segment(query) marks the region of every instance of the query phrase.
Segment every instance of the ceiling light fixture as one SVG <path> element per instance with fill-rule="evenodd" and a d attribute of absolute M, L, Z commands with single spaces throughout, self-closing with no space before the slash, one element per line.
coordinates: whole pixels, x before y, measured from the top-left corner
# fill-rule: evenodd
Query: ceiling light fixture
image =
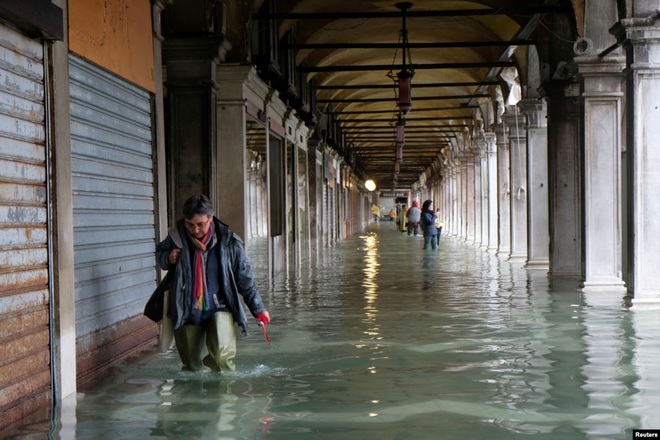
<path fill-rule="evenodd" d="M 402 11 L 402 27 L 399 41 L 402 43 L 402 62 L 401 69 L 396 75 L 396 79 L 392 71 L 388 72 L 388 76 L 393 79 L 398 89 L 397 105 L 401 113 L 406 114 L 412 108 L 411 91 L 411 81 L 414 74 L 414 70 L 411 66 L 412 59 L 408 45 L 408 33 L 406 25 L 406 11 L 412 7 L 412 3 L 408 2 L 401 2 L 394 5 Z M 396 62 L 396 51 L 394 57 Z"/>

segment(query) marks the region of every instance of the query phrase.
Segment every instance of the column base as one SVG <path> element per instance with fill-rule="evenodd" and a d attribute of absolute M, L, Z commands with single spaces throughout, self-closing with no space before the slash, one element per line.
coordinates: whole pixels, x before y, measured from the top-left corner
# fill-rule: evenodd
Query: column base
<path fill-rule="evenodd" d="M 528 269 L 541 270 L 549 270 L 549 260 L 538 259 L 536 260 L 527 260 L 527 261 L 524 267 Z"/>
<path fill-rule="evenodd" d="M 614 278 L 610 280 L 592 281 L 583 281 L 580 286 L 580 289 L 585 292 L 613 292 L 618 293 L 623 292 L 624 294 L 627 290 L 625 284 L 622 280 Z"/>
<path fill-rule="evenodd" d="M 508 261 L 514 263 L 525 263 L 527 259 L 527 255 L 523 254 L 512 254 L 508 256 Z"/>
<path fill-rule="evenodd" d="M 635 310 L 660 310 L 660 296 L 649 298 L 627 298 L 627 304 Z"/>

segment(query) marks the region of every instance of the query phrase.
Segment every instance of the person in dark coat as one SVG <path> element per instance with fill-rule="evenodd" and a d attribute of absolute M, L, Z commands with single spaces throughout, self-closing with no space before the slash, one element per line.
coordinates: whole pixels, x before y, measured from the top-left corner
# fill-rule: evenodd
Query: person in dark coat
<path fill-rule="evenodd" d="M 418 234 L 420 218 L 421 218 L 421 211 L 419 208 L 419 204 L 417 200 L 414 200 L 411 206 L 406 213 L 408 226 L 407 228 L 408 236 L 412 235 L 417 236 Z"/>
<path fill-rule="evenodd" d="M 169 305 L 168 316 L 174 321 L 174 339 L 184 370 L 198 371 L 208 367 L 214 371 L 235 371 L 234 358 L 236 354 L 236 339 L 235 328 L 238 324 L 247 335 L 247 320 L 243 305 L 243 301 L 259 325 L 267 325 L 270 321 L 269 313 L 265 308 L 254 280 L 250 263 L 240 238 L 214 216 L 214 207 L 205 195 L 195 194 L 185 202 L 182 210 L 184 218 L 179 220 L 169 231 L 167 238 L 157 245 L 156 256 L 158 264 L 162 269 L 175 272 L 169 284 Z"/>
<path fill-rule="evenodd" d="M 437 237 L 438 231 L 435 225 L 435 220 L 438 218 L 433 210 L 433 204 L 432 200 L 426 200 L 422 206 L 420 225 L 424 238 L 424 244 L 423 249 L 428 249 L 430 244 L 431 249 L 436 250 L 437 248 Z"/>

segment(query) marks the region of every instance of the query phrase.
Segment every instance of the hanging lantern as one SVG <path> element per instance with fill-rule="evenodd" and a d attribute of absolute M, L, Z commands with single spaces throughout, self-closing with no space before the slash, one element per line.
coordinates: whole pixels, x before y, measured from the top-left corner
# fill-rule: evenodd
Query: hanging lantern
<path fill-rule="evenodd" d="M 395 5 L 402 13 L 402 27 L 401 31 L 402 53 L 402 60 L 401 69 L 396 75 L 396 82 L 398 90 L 397 103 L 400 112 L 404 115 L 412 109 L 411 83 L 412 78 L 414 75 L 414 71 L 407 63 L 407 58 L 411 59 L 410 52 L 408 45 L 408 33 L 406 23 L 406 11 L 412 7 L 412 3 L 408 2 L 400 2 Z M 388 75 L 394 79 L 391 70 Z"/>
<path fill-rule="evenodd" d="M 397 148 L 400 147 L 402 148 L 405 142 L 405 124 L 400 117 L 399 121 L 396 126 L 396 142 Z"/>
<path fill-rule="evenodd" d="M 400 111 L 404 114 L 410 111 L 412 107 L 411 94 L 411 85 L 412 73 L 408 70 L 404 68 L 397 74 L 398 82 L 398 94 L 397 105 Z"/>

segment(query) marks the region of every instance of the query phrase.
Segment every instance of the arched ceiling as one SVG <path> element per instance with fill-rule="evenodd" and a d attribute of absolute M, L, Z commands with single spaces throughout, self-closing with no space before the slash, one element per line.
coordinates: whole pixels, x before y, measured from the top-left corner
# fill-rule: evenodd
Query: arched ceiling
<path fill-rule="evenodd" d="M 395 178 L 395 124 L 398 115 L 395 84 L 388 71 L 395 75 L 401 69 L 403 49 L 401 45 L 402 13 L 395 0 L 290 0 L 279 2 L 276 17 L 279 21 L 281 37 L 295 27 L 295 62 L 309 80 L 315 79 L 317 107 L 323 129 L 323 118 L 339 121 L 343 139 L 355 164 L 382 189 L 410 187 L 420 175 L 447 156 L 440 151 L 472 127 L 478 115 L 480 98 L 495 96 L 495 88 L 501 81 L 498 74 L 503 67 L 514 66 L 525 73 L 529 46 L 535 44 L 538 29 L 548 15 L 572 13 L 570 0 L 492 0 L 470 1 L 414 0 L 406 13 L 409 48 L 408 62 L 415 69 L 412 81 L 412 109 L 405 117 L 405 145 L 398 178 Z"/>

